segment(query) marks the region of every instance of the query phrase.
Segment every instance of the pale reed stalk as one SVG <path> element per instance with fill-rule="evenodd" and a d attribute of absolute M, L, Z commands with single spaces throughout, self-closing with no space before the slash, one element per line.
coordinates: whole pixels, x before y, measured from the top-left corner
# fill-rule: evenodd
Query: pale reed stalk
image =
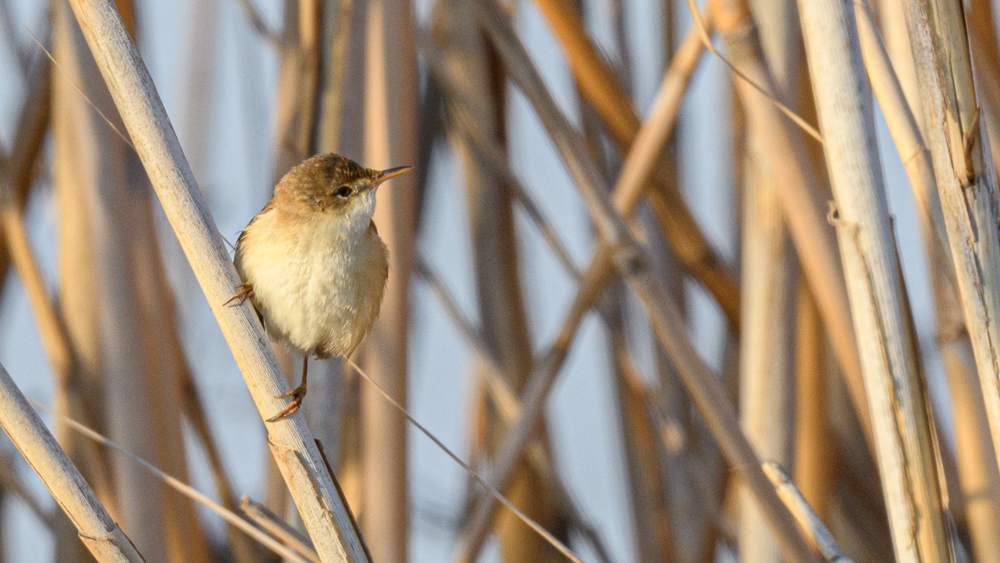
<path fill-rule="evenodd" d="M 101 562 L 144 562 L 143 558 L 101 504 L 82 476 L 57 443 L 4 368 L 0 365 L 0 424 L 14 443 L 38 474 L 60 506 L 76 527 L 80 539 L 94 557 Z"/>
<path fill-rule="evenodd" d="M 972 346 L 992 435 L 996 464 L 1000 456 L 1000 335 L 1000 232 L 997 228 L 998 186 L 990 156 L 990 142 L 985 130 L 972 72 L 965 14 L 962 3 L 951 0 L 903 0 L 917 77 L 921 87 L 925 125 L 924 138 L 931 155 L 966 327 Z"/>
<path fill-rule="evenodd" d="M 950 538 L 946 532 L 937 457 L 923 376 L 916 354 L 916 338 L 909 320 L 909 306 L 899 266 L 875 139 L 873 110 L 852 7 L 836 0 L 805 0 L 798 2 L 809 66 L 836 208 L 830 215 L 838 234 L 871 415 L 880 472 L 898 561 L 947 561 L 951 556 Z"/>
<path fill-rule="evenodd" d="M 364 160 L 366 166 L 383 169 L 416 162 L 416 114 L 418 91 L 415 45 L 411 5 L 408 0 L 368 0 L 365 79 Z M 361 396 L 362 421 L 361 430 L 362 471 L 365 509 L 359 521 L 369 538 L 374 560 L 387 563 L 404 563 L 408 558 L 409 509 L 407 470 L 408 448 L 406 420 L 369 387 L 364 387 Z M 363 360 L 372 376 L 384 386 L 394 398 L 405 405 L 407 400 L 407 362 L 409 311 L 409 283 L 414 257 L 416 210 L 415 176 L 406 175 L 395 180 L 391 188 L 381 192 L 373 221 L 389 249 L 389 277 L 381 306 L 381 312 L 364 347 Z"/>
<path fill-rule="evenodd" d="M 279 369 L 272 349 L 250 305 L 225 306 L 240 282 L 220 235 L 215 227 L 148 73 L 113 4 L 106 0 L 72 0 L 71 5 L 78 20 L 160 200 L 235 356 L 262 417 L 266 419 L 283 408 L 284 402 L 276 396 L 288 391 L 288 385 Z M 266 424 L 269 444 L 322 561 L 367 561 L 360 537 L 300 414 Z"/>
<path fill-rule="evenodd" d="M 795 265 L 776 178 L 767 160 L 764 147 L 769 141 L 769 133 L 755 123 L 749 126 L 743 187 L 742 314 L 744 331 L 740 340 L 740 412 L 742 427 L 761 459 L 787 465 L 792 461 L 794 419 L 791 339 L 794 328 Z M 761 46 L 773 77 L 777 95 L 783 103 L 793 108 L 794 78 L 801 65 L 802 51 L 797 48 L 794 0 L 750 2 L 751 9 L 756 11 Z M 739 552 L 742 560 L 763 563 L 780 561 L 780 551 L 775 538 L 754 502 L 752 493 L 744 488 L 741 492 Z"/>
<path fill-rule="evenodd" d="M 981 392 L 975 381 L 975 365 L 971 344 L 961 312 L 942 210 L 930 154 L 925 146 L 918 125 L 867 5 L 858 1 L 855 10 L 863 58 L 872 86 L 909 177 L 918 205 L 934 293 L 939 348 L 950 386 L 956 430 L 955 451 L 957 478 L 949 478 L 949 488 L 959 484 L 961 494 L 949 495 L 953 511 L 959 504 L 963 507 L 977 559 L 983 561 L 1000 560 L 1000 532 L 998 512 L 1000 505 L 1000 473 L 992 455 L 989 427 Z"/>

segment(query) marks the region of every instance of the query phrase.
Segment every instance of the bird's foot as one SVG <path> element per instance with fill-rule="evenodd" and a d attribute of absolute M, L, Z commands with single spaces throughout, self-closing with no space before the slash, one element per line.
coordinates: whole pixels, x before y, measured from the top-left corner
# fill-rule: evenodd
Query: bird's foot
<path fill-rule="evenodd" d="M 237 293 L 224 303 L 224 306 L 234 302 L 234 301 L 238 301 L 237 305 L 242 305 L 245 301 L 253 296 L 254 292 L 252 283 L 246 281 L 246 283 L 236 286 Z"/>
<path fill-rule="evenodd" d="M 275 415 L 267 420 L 269 422 L 274 422 L 295 413 L 301 406 L 303 398 L 306 394 L 306 387 L 304 383 L 303 384 L 286 393 L 276 396 L 276 398 L 283 398 L 292 397 L 291 403 Z"/>

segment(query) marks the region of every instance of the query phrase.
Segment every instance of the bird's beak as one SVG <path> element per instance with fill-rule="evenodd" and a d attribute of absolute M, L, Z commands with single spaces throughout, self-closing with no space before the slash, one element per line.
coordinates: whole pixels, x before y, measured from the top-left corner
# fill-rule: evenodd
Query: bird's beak
<path fill-rule="evenodd" d="M 378 173 L 375 178 L 368 187 L 373 188 L 381 184 L 390 179 L 403 174 L 411 170 L 412 166 L 404 166 L 387 169 L 379 172 Z"/>

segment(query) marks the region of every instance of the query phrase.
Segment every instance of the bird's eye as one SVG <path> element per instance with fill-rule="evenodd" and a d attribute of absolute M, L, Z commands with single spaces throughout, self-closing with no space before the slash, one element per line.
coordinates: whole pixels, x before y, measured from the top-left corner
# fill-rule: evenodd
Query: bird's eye
<path fill-rule="evenodd" d="M 352 195 L 353 191 L 348 185 L 343 185 L 336 188 L 334 195 L 341 198 L 346 198 Z"/>

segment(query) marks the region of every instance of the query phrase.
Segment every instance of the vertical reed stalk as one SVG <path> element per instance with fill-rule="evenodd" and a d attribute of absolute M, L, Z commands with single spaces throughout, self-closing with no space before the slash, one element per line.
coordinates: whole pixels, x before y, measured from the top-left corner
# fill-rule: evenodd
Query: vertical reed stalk
<path fill-rule="evenodd" d="M 769 133 L 756 127 L 756 123 L 749 128 L 743 199 L 742 301 L 743 327 L 740 355 L 740 410 L 741 422 L 750 442 L 763 460 L 788 465 L 792 460 L 793 434 L 793 369 L 790 340 L 793 329 L 794 264 L 784 218 L 779 189 L 765 154 Z M 778 97 L 788 105 L 796 90 L 794 78 L 801 52 L 797 47 L 794 1 L 786 0 L 781 2 L 751 2 L 751 8 L 756 10 L 762 49 L 773 76 Z M 739 549 L 742 560 L 762 563 L 781 560 L 778 545 L 754 501 L 752 493 L 744 488 L 741 492 Z"/>
<path fill-rule="evenodd" d="M 973 79 L 963 6 L 959 1 L 905 0 L 906 20 L 918 78 L 922 91 L 926 145 L 930 150 L 959 290 L 965 323 L 971 342 L 992 433 L 995 457 L 1000 450 L 1000 330 L 996 320 L 1000 318 L 1000 233 L 997 229 L 998 188 L 995 174 L 989 159 L 990 143 L 985 131 Z"/>
<path fill-rule="evenodd" d="M 59 238 L 60 306 L 75 360 L 73 376 L 57 382 L 55 402 L 60 411 L 87 422 L 103 432 L 107 432 L 104 385 L 97 291 L 96 246 L 93 228 L 93 190 L 86 189 L 87 182 L 98 178 L 96 126 L 89 118 L 97 119 L 77 89 L 84 79 L 81 64 L 85 57 L 72 15 L 64 4 L 53 6 L 53 54 L 61 66 L 52 68 L 53 183 L 57 210 L 60 220 Z M 114 515 L 118 515 L 117 501 L 113 485 L 110 462 L 106 455 L 71 432 L 67 426 L 59 423 L 55 431 L 69 455 L 80 468 L 87 481 L 93 483 L 98 497 Z M 70 522 L 57 517 L 56 540 L 56 558 L 60 560 L 78 560 L 86 557 Z M 81 124 L 80 115 L 87 117 Z"/>
<path fill-rule="evenodd" d="M 148 375 L 143 363 L 144 345 L 136 311 L 139 304 L 133 277 L 135 270 L 131 259 L 135 248 L 128 202 L 130 192 L 142 184 L 133 173 L 139 166 L 131 149 L 89 104 L 93 103 L 104 116 L 115 117 L 114 104 L 98 76 L 97 69 L 80 32 L 67 13 L 64 21 L 71 36 L 73 57 L 67 60 L 87 98 L 73 107 L 88 119 L 74 123 L 76 139 L 88 139 L 71 148 L 78 165 L 73 172 L 75 187 L 87 201 L 86 218 L 91 235 L 94 293 L 88 297 L 95 302 L 93 334 L 87 337 L 98 339 L 95 344 L 104 381 L 104 402 L 108 436 L 143 458 L 156 460 L 157 446 L 154 437 L 154 420 L 149 416 L 152 406 Z M 150 561 L 168 561 L 172 554 L 167 550 L 164 514 L 159 508 L 166 490 L 152 476 L 120 458 L 112 458 L 115 494 L 122 523 Z M 82 99 L 79 92 L 72 93 Z"/>
<path fill-rule="evenodd" d="M 789 342 L 792 331 L 792 295 L 794 267 L 784 224 L 780 198 L 771 176 L 760 160 L 751 157 L 744 196 L 743 274 L 742 279 L 743 302 L 741 309 L 743 314 L 740 362 L 740 410 L 741 422 L 749 440 L 762 459 L 787 464 L 791 461 L 792 445 L 792 366 Z M 780 560 L 778 546 L 761 515 L 750 491 L 743 490 L 741 496 L 740 527 L 740 555 L 742 560 L 764 562 Z M 752 132 L 750 154 L 757 153 L 766 133 Z"/>
<path fill-rule="evenodd" d="M 871 440 L 871 428 L 857 346 L 850 318 L 847 291 L 842 281 L 844 275 L 839 261 L 835 234 L 825 225 L 823 192 L 803 146 L 806 141 L 769 100 L 744 80 L 740 79 L 734 84 L 747 114 L 748 128 L 766 132 L 768 141 L 762 147 L 781 195 L 786 221 L 804 273 L 815 296 L 835 354 L 840 365 L 854 406 L 867 438 Z M 733 63 L 742 74 L 771 92 L 775 91 L 770 74 L 764 65 L 754 26 L 745 2 L 741 0 L 721 0 L 711 5 L 718 11 L 719 27 L 723 33 Z"/>
<path fill-rule="evenodd" d="M 459 157 L 465 177 L 480 316 L 483 328 L 483 341 L 490 358 L 495 358 L 503 378 L 515 393 L 521 392 L 532 370 L 531 342 L 521 296 L 514 226 L 512 190 L 503 177 L 482 166 L 480 158 L 469 142 L 471 137 L 497 144 L 502 143 L 505 125 L 502 93 L 506 83 L 502 70 L 491 57 L 476 22 L 475 6 L 467 2 L 443 1 L 436 6 L 433 21 L 435 37 L 441 45 L 446 74 L 456 79 L 452 85 L 463 94 L 450 103 L 459 104 L 468 124 L 477 128 L 474 135 L 452 135 L 454 153 Z M 553 560 L 562 558 L 539 535 L 510 513 L 506 512 L 497 519 L 496 528 L 504 560 L 510 562 Z M 525 463 L 520 466 L 506 496 L 530 517 L 550 529 L 558 519 L 550 491 L 535 468 Z M 487 436 L 501 436 L 509 425 L 496 412 L 496 405 L 489 405 L 484 412 Z M 495 440 L 485 440 L 486 451 L 491 457 L 497 454 Z M 502 160 L 506 162 L 505 149 L 501 149 Z M 481 364 L 479 370 L 491 369 Z"/>
<path fill-rule="evenodd" d="M 944 220 L 929 151 L 924 147 L 923 138 L 869 11 L 864 4 L 855 4 L 855 11 L 863 56 L 876 98 L 881 106 L 900 155 L 903 159 L 917 201 L 931 275 L 938 329 L 938 344 L 951 390 L 956 428 L 956 445 L 957 479 L 949 479 L 949 486 L 960 485 L 961 495 L 950 495 L 952 504 L 964 505 L 975 551 L 980 561 L 1000 560 L 1000 531 L 997 511 L 1000 506 L 1000 473 L 992 457 L 988 423 L 980 389 L 975 384 L 975 366 L 971 344 L 961 313 L 956 282 L 952 271 Z"/>
<path fill-rule="evenodd" d="M 653 425 L 645 398 L 638 387 L 643 381 L 629 359 L 623 315 L 620 311 L 624 304 L 624 287 L 619 283 L 615 283 L 606 300 L 605 317 L 610 335 L 614 369 L 612 373 L 615 385 L 625 454 L 636 539 L 640 562 L 675 561 L 674 534 L 667 508 L 667 498 L 660 469 L 660 463 Z"/>
<path fill-rule="evenodd" d="M 418 95 L 415 46 L 410 2 L 406 0 L 368 0 L 364 128 L 366 166 L 380 168 L 409 164 L 416 161 L 416 103 Z M 363 454 L 365 511 L 361 521 L 368 537 L 374 561 L 400 563 L 407 560 L 408 532 L 408 509 L 406 420 L 371 385 L 362 389 L 362 450 Z M 374 221 L 389 248 L 389 276 L 379 318 L 366 345 L 365 362 L 367 371 L 399 403 L 407 405 L 407 329 L 409 318 L 409 281 L 413 260 L 416 196 L 413 176 L 403 176 L 382 192 Z"/>
<path fill-rule="evenodd" d="M 898 263 L 875 139 L 874 117 L 852 7 L 836 1 L 817 0 L 799 2 L 805 46 L 836 206 L 831 216 L 838 234 L 870 408 L 881 478 L 888 508 L 897 561 L 942 561 L 950 559 L 950 538 L 945 532 L 938 462 L 933 444 L 933 422 L 928 416 L 926 391 L 915 348 L 916 338 L 907 319 L 909 307 Z"/>
<path fill-rule="evenodd" d="M 828 426 L 828 390 L 827 379 L 828 367 L 825 337 L 815 300 L 805 283 L 799 282 L 795 349 L 796 397 L 795 450 L 795 481 L 806 500 L 814 509 L 821 519 L 826 520 L 829 513 L 828 508 L 833 491 L 836 464 L 830 442 L 833 437 Z"/>

